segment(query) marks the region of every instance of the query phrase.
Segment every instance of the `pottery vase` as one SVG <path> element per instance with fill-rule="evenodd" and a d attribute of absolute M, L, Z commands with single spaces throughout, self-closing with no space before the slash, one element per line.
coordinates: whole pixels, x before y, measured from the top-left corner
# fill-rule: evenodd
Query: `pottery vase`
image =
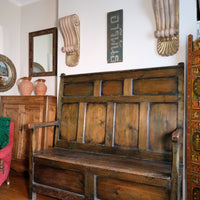
<path fill-rule="evenodd" d="M 36 95 L 45 95 L 47 90 L 47 86 L 45 84 L 45 80 L 43 79 L 39 79 L 34 82 L 35 92 Z"/>
<path fill-rule="evenodd" d="M 31 81 L 31 77 L 24 77 L 19 79 L 18 78 L 17 84 L 18 84 L 21 95 L 25 96 L 27 95 L 31 95 L 31 94 L 33 90 L 33 83 Z"/>

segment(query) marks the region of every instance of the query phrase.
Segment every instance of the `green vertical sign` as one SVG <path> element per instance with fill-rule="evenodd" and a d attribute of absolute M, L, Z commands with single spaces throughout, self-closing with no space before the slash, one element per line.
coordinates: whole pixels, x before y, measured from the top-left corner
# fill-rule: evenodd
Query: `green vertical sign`
<path fill-rule="evenodd" d="M 116 10 L 118 11 L 110 12 L 107 15 L 107 62 L 109 63 L 122 62 L 123 60 L 123 10 Z"/>

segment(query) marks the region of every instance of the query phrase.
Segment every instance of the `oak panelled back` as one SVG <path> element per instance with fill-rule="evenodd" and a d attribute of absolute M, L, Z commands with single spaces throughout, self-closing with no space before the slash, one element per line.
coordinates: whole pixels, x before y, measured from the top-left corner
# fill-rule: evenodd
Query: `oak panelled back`
<path fill-rule="evenodd" d="M 162 68 L 125 71 L 89 74 L 85 75 L 61 76 L 58 112 L 57 120 L 61 120 L 60 127 L 57 128 L 55 146 L 65 148 L 79 149 L 88 151 L 108 153 L 159 160 L 171 160 L 171 133 L 177 128 L 183 127 L 183 64 L 173 67 L 162 67 Z"/>

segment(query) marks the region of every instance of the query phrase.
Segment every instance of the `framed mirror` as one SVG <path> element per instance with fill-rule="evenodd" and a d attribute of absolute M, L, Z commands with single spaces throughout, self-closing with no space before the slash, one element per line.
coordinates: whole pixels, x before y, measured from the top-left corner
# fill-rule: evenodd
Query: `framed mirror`
<path fill-rule="evenodd" d="M 29 33 L 29 76 L 31 77 L 46 76 L 56 76 L 57 74 L 57 28 L 55 27 L 53 28 L 47 29 Z"/>
<path fill-rule="evenodd" d="M 8 90 L 12 88 L 15 83 L 16 79 L 16 70 L 14 65 L 10 59 L 4 55 L 1 55 L 0 53 L 0 92 L 3 92 Z"/>

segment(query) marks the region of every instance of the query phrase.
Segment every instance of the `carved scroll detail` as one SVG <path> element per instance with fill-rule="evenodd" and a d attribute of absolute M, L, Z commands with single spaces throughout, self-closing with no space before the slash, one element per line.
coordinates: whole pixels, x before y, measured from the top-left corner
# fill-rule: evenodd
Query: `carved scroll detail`
<path fill-rule="evenodd" d="M 179 47 L 179 0 L 154 0 L 154 7 L 156 22 L 156 27 L 155 36 L 158 40 L 157 41 L 157 50 L 160 56 L 169 56 L 173 55 L 178 51 Z"/>
<path fill-rule="evenodd" d="M 66 65 L 73 67 L 74 66 L 78 65 L 79 61 L 80 53 L 80 24 L 79 17 L 75 14 L 72 15 L 64 17 L 59 20 L 61 30 L 64 41 L 64 47 L 62 47 L 62 52 L 65 53 L 66 53 Z"/>

